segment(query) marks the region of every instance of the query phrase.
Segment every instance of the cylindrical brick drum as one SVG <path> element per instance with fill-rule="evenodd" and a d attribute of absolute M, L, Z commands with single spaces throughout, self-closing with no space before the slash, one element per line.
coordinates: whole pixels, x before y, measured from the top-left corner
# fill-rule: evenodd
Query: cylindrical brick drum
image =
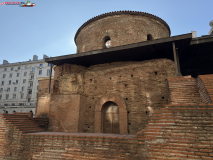
<path fill-rule="evenodd" d="M 170 29 L 168 25 L 165 21 L 158 17 L 147 13 L 142 12 L 126 11 L 120 11 L 118 12 L 112 12 L 103 14 L 93 18 L 84 23 L 78 30 L 75 36 L 75 42 L 77 46 L 77 53 L 85 52 L 89 51 L 96 50 L 124 45 L 135 43 L 162 38 L 169 37 L 170 35 Z"/>

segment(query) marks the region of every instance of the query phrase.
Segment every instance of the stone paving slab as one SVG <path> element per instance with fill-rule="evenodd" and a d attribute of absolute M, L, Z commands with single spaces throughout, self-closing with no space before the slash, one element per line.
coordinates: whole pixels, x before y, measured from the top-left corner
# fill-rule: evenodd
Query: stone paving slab
<path fill-rule="evenodd" d="M 28 134 L 43 135 L 68 135 L 83 136 L 96 136 L 111 137 L 123 137 L 134 138 L 134 135 L 128 134 L 115 134 L 99 133 L 74 133 L 58 132 L 37 132 L 33 133 L 26 133 Z"/>

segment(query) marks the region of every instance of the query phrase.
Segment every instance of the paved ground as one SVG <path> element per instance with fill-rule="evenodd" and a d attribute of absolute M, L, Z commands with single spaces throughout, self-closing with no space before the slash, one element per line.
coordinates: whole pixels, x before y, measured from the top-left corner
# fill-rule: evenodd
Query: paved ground
<path fill-rule="evenodd" d="M 43 135 L 69 135 L 84 136 L 96 136 L 111 137 L 124 137 L 133 138 L 134 136 L 135 135 L 127 134 L 115 134 L 99 133 L 74 133 L 58 132 L 36 132 L 34 133 L 26 133 L 28 134 Z"/>

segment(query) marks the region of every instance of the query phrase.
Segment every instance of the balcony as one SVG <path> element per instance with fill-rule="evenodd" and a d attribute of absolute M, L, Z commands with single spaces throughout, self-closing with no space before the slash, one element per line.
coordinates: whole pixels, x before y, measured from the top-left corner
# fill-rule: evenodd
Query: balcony
<path fill-rule="evenodd" d="M 30 71 L 30 73 L 31 75 L 35 73 L 35 71 Z"/>
<path fill-rule="evenodd" d="M 33 94 L 27 94 L 27 98 L 30 98 L 32 95 Z"/>
<path fill-rule="evenodd" d="M 32 89 L 32 86 L 28 86 L 28 89 Z"/>
<path fill-rule="evenodd" d="M 29 82 L 33 82 L 33 80 L 35 79 L 31 78 L 30 77 Z"/>

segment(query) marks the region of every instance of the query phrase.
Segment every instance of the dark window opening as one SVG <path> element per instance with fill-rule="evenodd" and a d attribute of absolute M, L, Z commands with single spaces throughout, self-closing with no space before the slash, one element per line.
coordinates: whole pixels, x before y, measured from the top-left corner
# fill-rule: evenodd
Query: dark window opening
<path fill-rule="evenodd" d="M 91 108 L 91 106 L 88 107 Z"/>
<path fill-rule="evenodd" d="M 106 36 L 103 40 L 104 44 L 103 48 L 110 48 L 111 46 L 111 40 L 109 36 Z"/>
<path fill-rule="evenodd" d="M 128 98 L 125 99 L 128 100 Z"/>
<path fill-rule="evenodd" d="M 156 76 L 157 74 L 157 72 L 153 72 L 155 73 Z"/>
<path fill-rule="evenodd" d="M 164 99 L 164 97 L 161 98 Z"/>
<path fill-rule="evenodd" d="M 127 123 L 130 125 L 131 125 L 131 123 Z"/>
<path fill-rule="evenodd" d="M 148 34 L 147 37 L 147 41 L 152 40 L 153 40 L 153 38 L 151 34 Z"/>
<path fill-rule="evenodd" d="M 133 77 L 133 75 L 130 76 Z"/>
<path fill-rule="evenodd" d="M 131 112 L 128 111 L 127 113 L 129 114 Z"/>

